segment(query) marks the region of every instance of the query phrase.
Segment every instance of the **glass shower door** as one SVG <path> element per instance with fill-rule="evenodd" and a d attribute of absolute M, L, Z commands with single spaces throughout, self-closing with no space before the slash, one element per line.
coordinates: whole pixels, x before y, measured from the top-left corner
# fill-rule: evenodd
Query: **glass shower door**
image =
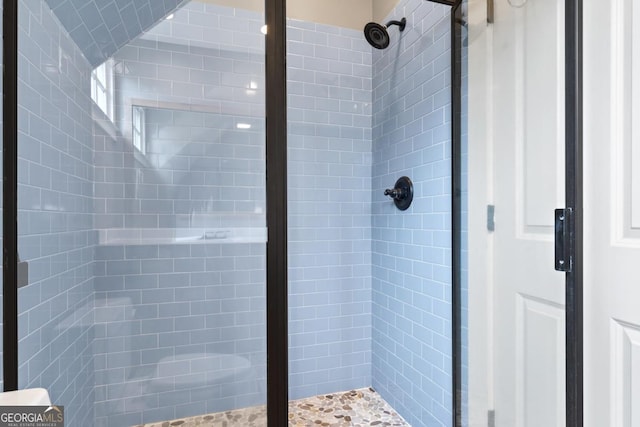
<path fill-rule="evenodd" d="M 128 426 L 195 417 L 216 420 L 221 411 L 254 408 L 237 416 L 264 415 L 266 399 L 265 199 L 264 14 L 262 5 L 245 9 L 204 1 L 168 1 L 66 2 L 27 0 L 19 1 L 19 253 L 30 269 L 19 291 L 19 387 L 45 387 L 54 404 L 65 406 L 66 426 Z"/>
<path fill-rule="evenodd" d="M 466 149 L 463 170 L 466 175 L 467 228 L 466 285 L 464 300 L 468 305 L 463 319 L 466 328 L 468 375 L 463 381 L 468 395 L 467 425 L 526 426 L 565 426 L 565 274 L 555 271 L 554 248 L 555 225 L 554 210 L 565 205 L 565 3 L 554 1 L 509 0 L 491 3 L 493 9 L 487 8 L 487 2 L 468 2 L 468 25 L 462 29 L 468 106 L 467 127 L 463 140 Z"/>

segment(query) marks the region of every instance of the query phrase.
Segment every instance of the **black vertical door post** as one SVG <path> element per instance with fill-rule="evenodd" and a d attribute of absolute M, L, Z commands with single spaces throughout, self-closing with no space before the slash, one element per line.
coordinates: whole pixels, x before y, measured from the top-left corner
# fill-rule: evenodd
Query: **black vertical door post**
<path fill-rule="evenodd" d="M 461 141 L 462 119 L 462 27 L 463 17 L 461 4 L 463 0 L 458 0 L 452 5 L 451 14 L 451 99 L 451 165 L 452 241 L 452 357 L 453 426 L 462 426 L 462 401 L 464 397 L 462 391 L 462 335 L 461 312 L 462 308 L 461 299 L 461 260 L 462 242 L 461 238 L 462 222 L 462 173 L 461 162 L 462 156 Z"/>
<path fill-rule="evenodd" d="M 572 212 L 569 227 L 569 250 L 571 267 L 566 274 L 566 424 L 570 427 L 581 427 L 583 423 L 583 188 L 582 117 L 582 0 L 565 0 L 565 59 L 565 80 L 566 116 L 565 120 L 566 166 L 566 207 Z"/>
<path fill-rule="evenodd" d="M 18 149 L 17 145 L 18 127 L 18 103 L 17 94 L 18 72 L 18 0 L 3 0 L 3 145 L 3 283 L 3 376 L 5 392 L 18 389 L 18 313 L 17 268 L 18 239 L 17 222 L 17 167 Z"/>
<path fill-rule="evenodd" d="M 268 238 L 266 251 L 267 349 L 267 411 L 269 427 L 279 427 L 288 425 L 288 318 L 287 230 L 287 113 L 286 58 L 286 0 L 265 0 L 265 15 L 267 28 L 266 43 L 266 170 L 267 230 Z"/>

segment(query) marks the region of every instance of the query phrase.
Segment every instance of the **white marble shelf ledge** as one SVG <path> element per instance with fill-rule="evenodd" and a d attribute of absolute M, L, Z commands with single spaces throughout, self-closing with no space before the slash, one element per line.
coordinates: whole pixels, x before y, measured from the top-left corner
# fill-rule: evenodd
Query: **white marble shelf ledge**
<path fill-rule="evenodd" d="M 125 228 L 99 229 L 99 245 L 152 245 L 175 244 L 222 244 L 245 243 L 265 243 L 267 239 L 267 227 L 221 227 L 223 228 L 165 228 L 159 229 L 137 228 Z"/>

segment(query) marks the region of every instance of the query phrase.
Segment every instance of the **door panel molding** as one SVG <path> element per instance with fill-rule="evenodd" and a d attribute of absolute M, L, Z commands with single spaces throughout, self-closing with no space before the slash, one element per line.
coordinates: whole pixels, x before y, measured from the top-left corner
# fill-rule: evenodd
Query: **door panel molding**
<path fill-rule="evenodd" d="M 630 183 L 632 191 L 625 193 L 632 198 L 630 202 L 631 207 L 629 227 L 636 238 L 640 238 L 640 140 L 640 130 L 637 123 L 640 119 L 640 87 L 629 80 L 628 83 L 632 89 L 631 94 L 631 108 L 629 109 L 631 117 L 629 124 L 631 126 L 630 137 L 626 141 L 629 145 L 630 154 L 629 157 L 631 163 L 627 165 L 631 175 Z M 625 40 L 630 47 L 628 55 L 631 63 L 629 65 L 630 69 L 626 70 L 625 78 L 629 78 L 640 70 L 640 27 L 631 23 L 637 23 L 640 18 L 640 7 L 634 6 L 632 1 L 628 0 L 624 0 L 625 20 L 623 24 Z"/>
<path fill-rule="evenodd" d="M 632 23 L 640 17 L 640 7 L 633 7 L 633 0 L 613 0 L 611 4 L 611 80 L 612 94 L 610 114 L 611 122 L 611 185 L 611 218 L 612 242 L 615 246 L 640 248 L 640 140 L 640 129 L 635 121 L 640 120 L 640 86 L 631 84 L 634 71 L 640 70 L 640 28 Z M 631 92 L 625 89 L 631 87 Z"/>
<path fill-rule="evenodd" d="M 517 81 L 516 96 L 516 134 L 519 195 L 517 195 L 519 215 L 519 230 L 524 238 L 551 241 L 553 237 L 553 219 L 548 213 L 564 203 L 564 93 L 562 89 L 564 85 L 564 3 L 553 0 L 539 0 L 519 9 L 515 9 L 516 57 L 515 73 Z M 556 99 L 551 111 L 549 99 Z M 548 64 L 550 58 L 554 58 L 555 63 Z"/>
<path fill-rule="evenodd" d="M 518 294 L 516 298 L 516 325 L 519 342 L 516 348 L 516 405 L 516 425 L 528 426 L 565 425 L 565 380 L 564 371 L 565 349 L 565 309 L 564 305 L 525 294 Z M 556 394 L 535 395 L 536 390 L 554 391 Z M 555 370 L 549 371 L 548 367 L 555 365 Z"/>
<path fill-rule="evenodd" d="M 632 403 L 640 401 L 640 325 L 636 325 L 614 319 L 611 319 L 611 349 L 610 353 L 611 367 L 611 426 L 625 426 L 634 427 L 640 425 L 640 409 Z"/>

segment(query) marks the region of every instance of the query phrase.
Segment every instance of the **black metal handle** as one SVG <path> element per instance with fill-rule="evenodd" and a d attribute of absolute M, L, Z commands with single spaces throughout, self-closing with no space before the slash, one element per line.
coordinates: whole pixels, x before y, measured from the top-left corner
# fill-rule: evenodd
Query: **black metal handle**
<path fill-rule="evenodd" d="M 400 200 L 406 198 L 406 194 L 403 190 L 402 188 L 395 188 L 393 189 L 386 189 L 384 193 L 384 195 L 389 196 L 396 200 Z"/>

